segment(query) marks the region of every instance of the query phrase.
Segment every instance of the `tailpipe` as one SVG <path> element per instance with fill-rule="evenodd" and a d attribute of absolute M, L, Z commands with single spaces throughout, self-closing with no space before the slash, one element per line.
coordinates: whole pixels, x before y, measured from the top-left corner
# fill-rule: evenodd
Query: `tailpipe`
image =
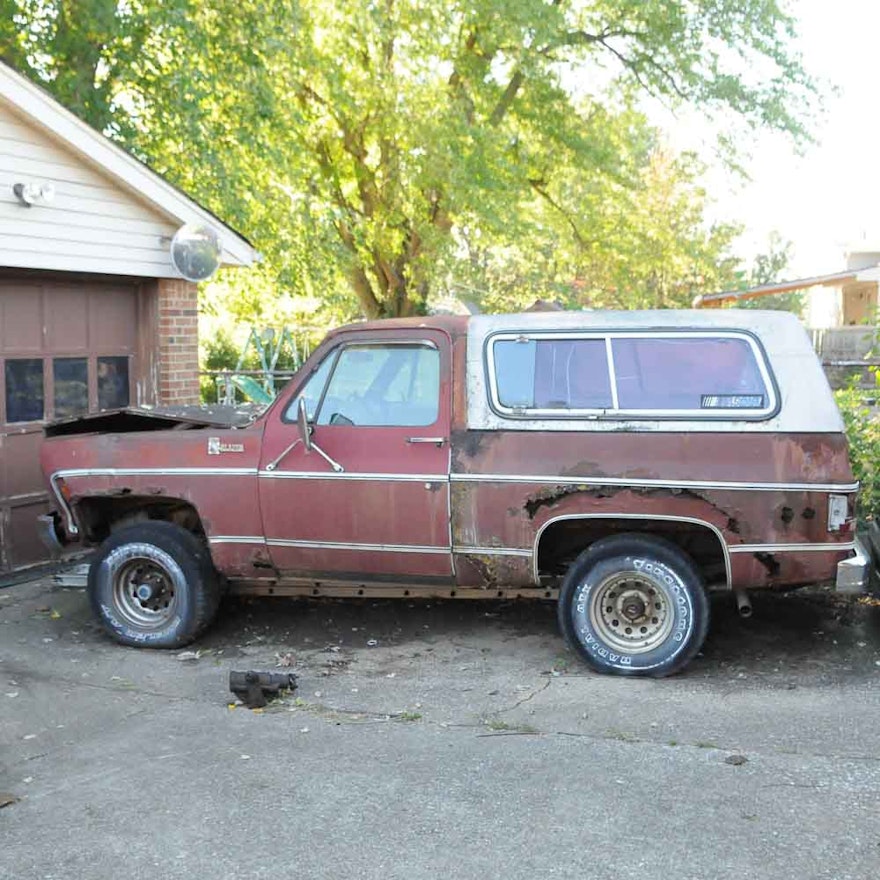
<path fill-rule="evenodd" d="M 744 590 L 736 590 L 735 595 L 738 613 L 743 618 L 750 618 L 753 612 L 751 602 L 747 592 Z"/>

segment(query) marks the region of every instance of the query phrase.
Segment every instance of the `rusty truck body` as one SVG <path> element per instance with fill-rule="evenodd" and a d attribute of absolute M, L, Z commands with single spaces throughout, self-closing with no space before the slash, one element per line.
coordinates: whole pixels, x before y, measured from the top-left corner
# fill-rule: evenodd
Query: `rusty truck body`
<path fill-rule="evenodd" d="M 108 631 L 122 643 L 171 648 L 192 640 L 211 621 L 222 589 L 282 596 L 538 598 L 558 601 L 561 632 L 597 671 L 661 676 L 681 669 L 699 649 L 708 628 L 707 590 L 781 589 L 830 581 L 852 592 L 863 589 L 868 565 L 854 534 L 856 493 L 843 426 L 822 369 L 799 322 L 785 312 L 696 311 L 555 313 L 394 320 L 351 325 L 332 331 L 267 410 L 246 426 L 224 427 L 205 421 L 120 413 L 48 429 L 41 462 L 58 508 L 43 523 L 52 540 L 100 547 L 90 569 L 89 591 L 95 612 Z"/>

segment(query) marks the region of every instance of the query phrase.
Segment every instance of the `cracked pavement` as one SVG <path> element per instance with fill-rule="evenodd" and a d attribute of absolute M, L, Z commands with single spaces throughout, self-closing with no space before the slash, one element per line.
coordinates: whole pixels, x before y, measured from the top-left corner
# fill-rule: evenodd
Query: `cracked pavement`
<path fill-rule="evenodd" d="M 113 644 L 92 625 L 84 593 L 40 581 L 0 590 L 0 791 L 20 799 L 0 809 L 0 878 L 104 878 L 421 877 L 758 878 L 876 878 L 880 850 L 880 608 L 818 592 L 755 596 L 752 620 L 737 619 L 732 597 L 714 597 L 711 633 L 704 651 L 682 676 L 659 681 L 594 676 L 567 650 L 557 633 L 553 605 L 520 603 L 254 600 L 226 603 L 215 626 L 185 653 L 128 649 Z M 300 688 L 259 711 L 230 706 L 229 670 L 296 671 Z"/>

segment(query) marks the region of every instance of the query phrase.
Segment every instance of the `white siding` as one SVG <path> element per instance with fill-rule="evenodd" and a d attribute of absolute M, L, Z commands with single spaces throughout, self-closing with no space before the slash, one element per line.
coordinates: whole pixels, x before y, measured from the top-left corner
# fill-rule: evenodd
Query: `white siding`
<path fill-rule="evenodd" d="M 179 277 L 171 264 L 169 253 L 170 240 L 179 224 L 161 214 L 72 153 L 41 130 L 29 124 L 4 101 L 0 100 L 0 267 L 26 268 L 154 277 Z M 23 207 L 13 193 L 13 185 L 19 182 L 51 182 L 56 189 L 52 204 Z"/>

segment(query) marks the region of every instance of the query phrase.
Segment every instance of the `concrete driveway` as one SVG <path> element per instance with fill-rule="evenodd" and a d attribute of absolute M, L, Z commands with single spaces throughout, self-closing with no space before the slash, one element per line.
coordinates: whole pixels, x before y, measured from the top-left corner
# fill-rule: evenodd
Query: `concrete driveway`
<path fill-rule="evenodd" d="M 607 679 L 587 671 L 561 644 L 550 604 L 259 601 L 226 604 L 217 625 L 192 648 L 199 657 L 117 647 L 92 625 L 84 593 L 41 581 L 0 591 L 0 790 L 21 799 L 0 810 L 0 878 L 434 878 L 799 878 L 877 878 L 880 861 L 880 609 L 820 593 L 755 597 L 755 618 L 740 622 L 730 597 L 716 597 L 706 650 L 683 675 L 663 681 Z M 299 673 L 299 691 L 259 712 L 229 706 L 228 670 L 277 669 Z"/>

